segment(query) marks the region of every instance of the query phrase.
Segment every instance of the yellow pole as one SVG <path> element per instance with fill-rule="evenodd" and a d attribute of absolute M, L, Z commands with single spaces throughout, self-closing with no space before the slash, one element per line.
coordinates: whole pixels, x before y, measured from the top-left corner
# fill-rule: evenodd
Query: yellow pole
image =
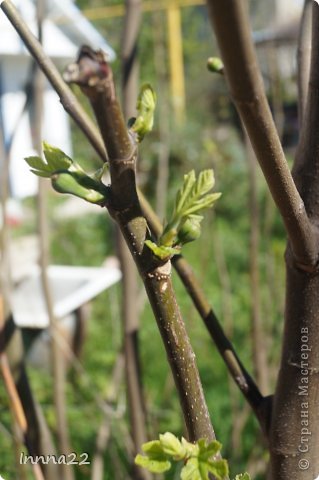
<path fill-rule="evenodd" d="M 182 40 L 181 16 L 180 7 L 173 4 L 167 8 L 168 38 L 169 59 L 170 71 L 171 93 L 173 110 L 176 122 L 180 124 L 184 121 L 185 115 L 185 95 L 184 72 Z"/>
<path fill-rule="evenodd" d="M 111 18 L 120 16 L 124 15 L 124 5 L 122 2 L 121 4 L 113 5 L 102 7 L 95 7 L 83 9 L 82 12 L 88 19 L 93 20 L 103 20 L 107 18 Z M 142 2 L 142 12 L 150 12 L 162 10 L 165 10 L 170 7 L 172 0 L 148 0 Z M 175 0 L 174 5 L 181 7 L 187 7 L 192 6 L 203 5 L 206 3 L 205 0 Z"/>

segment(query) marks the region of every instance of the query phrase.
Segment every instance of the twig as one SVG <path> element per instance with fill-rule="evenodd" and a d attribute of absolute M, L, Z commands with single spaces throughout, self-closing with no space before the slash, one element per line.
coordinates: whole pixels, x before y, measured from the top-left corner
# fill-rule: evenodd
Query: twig
<path fill-rule="evenodd" d="M 317 252 L 315 236 L 302 199 L 293 180 L 281 146 L 265 94 L 261 77 L 251 36 L 246 2 L 238 0 L 207 0 L 209 12 L 220 49 L 225 68 L 225 72 L 233 100 L 244 124 L 272 195 L 284 222 L 298 268 L 313 270 L 317 262 Z"/>
<path fill-rule="evenodd" d="M 53 383 L 54 401 L 57 425 L 57 432 L 59 453 L 66 455 L 71 452 L 66 411 L 65 386 L 65 360 L 61 352 L 59 344 L 52 332 L 58 328 L 58 323 L 54 313 L 53 300 L 51 288 L 48 275 L 49 253 L 49 235 L 47 217 L 46 184 L 43 179 L 39 179 L 38 206 L 38 221 L 40 256 L 41 280 L 45 304 L 49 320 L 51 339 L 51 347 L 53 378 Z M 40 68 L 36 68 L 34 82 L 34 104 L 35 102 L 33 123 L 34 131 L 34 147 L 41 156 L 42 130 L 43 100 L 44 86 L 44 77 L 39 69 Z M 44 15 L 44 0 L 37 0 L 37 17 L 39 40 L 41 44 L 42 38 L 42 26 Z M 68 480 L 74 480 L 73 467 L 62 463 L 61 468 L 63 479 Z"/>
<path fill-rule="evenodd" d="M 159 93 L 158 112 L 158 133 L 159 139 L 158 164 L 156 178 L 156 206 L 155 210 L 159 218 L 165 218 L 169 175 L 170 138 L 170 112 L 167 94 L 167 64 L 165 38 L 165 34 L 162 25 L 165 20 L 161 12 L 154 12 L 152 16 L 154 42 L 154 64 L 157 82 L 156 87 Z"/>
<path fill-rule="evenodd" d="M 25 444 L 31 456 L 34 454 L 33 450 L 28 439 L 28 429 L 26 417 L 23 408 L 12 374 L 4 347 L 5 343 L 4 336 L 4 316 L 2 300 L 0 298 L 0 364 L 1 372 L 6 390 L 8 395 L 10 408 L 14 418 L 22 433 Z M 45 480 L 41 469 L 40 464 L 36 463 L 32 464 L 34 476 L 36 480 Z"/>
<path fill-rule="evenodd" d="M 103 454 L 108 445 L 111 433 L 111 420 L 110 415 L 106 415 L 104 420 L 101 425 L 97 434 L 95 451 L 92 463 L 92 467 L 91 480 L 103 480 L 103 475 L 104 471 L 103 466 L 104 465 L 103 458 Z M 124 365 L 124 356 L 122 350 L 116 358 L 111 379 L 109 392 L 106 399 L 108 403 L 114 403 L 117 399 L 123 375 Z"/>
<path fill-rule="evenodd" d="M 29 30 L 10 0 L 4 0 L 1 7 L 35 58 L 41 65 L 45 65 L 44 72 L 61 99 L 61 103 L 84 133 L 103 161 L 108 160 L 101 136 L 92 123 L 90 119 L 61 77 L 52 62 L 46 57 L 41 46 Z M 227 338 L 221 326 L 211 308 L 198 281 L 193 272 L 190 276 L 186 273 L 192 270 L 184 258 L 180 256 L 173 259 L 173 265 L 187 290 L 191 293 L 191 297 L 201 317 L 205 323 L 209 332 L 216 344 L 228 369 L 244 394 L 244 390 L 241 385 L 250 385 L 249 390 L 245 395 L 249 397 L 249 401 L 255 413 L 259 408 L 262 397 L 255 383 L 241 364 L 238 376 L 238 366 L 233 369 L 233 362 L 225 352 L 229 350 L 233 353 L 234 357 L 238 359 L 235 349 Z M 162 230 L 162 224 L 141 191 L 138 189 L 138 196 L 143 212 L 152 231 L 158 237 Z"/>

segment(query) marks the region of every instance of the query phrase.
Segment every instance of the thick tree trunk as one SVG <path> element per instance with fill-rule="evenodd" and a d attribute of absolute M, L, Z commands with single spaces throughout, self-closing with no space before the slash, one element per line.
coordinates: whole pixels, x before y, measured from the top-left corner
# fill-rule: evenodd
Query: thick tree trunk
<path fill-rule="evenodd" d="M 295 265 L 288 246 L 286 257 L 287 267 L 287 282 L 284 342 L 280 370 L 274 399 L 272 421 L 269 442 L 271 457 L 271 466 L 272 480 L 314 480 L 319 474 L 319 464 L 318 447 L 319 441 L 319 411 L 318 407 L 319 357 L 318 343 L 319 339 L 319 330 L 318 326 L 319 316 L 319 274 L 312 275 L 298 269 Z"/>
<path fill-rule="evenodd" d="M 302 131 L 294 169 L 294 180 L 290 174 L 267 103 L 252 41 L 245 2 L 238 0 L 208 0 L 214 27 L 225 65 L 226 76 L 234 102 L 245 126 L 268 185 L 285 225 L 288 238 L 286 257 L 287 273 L 285 322 L 281 363 L 273 405 L 268 439 L 271 461 L 271 480 L 314 480 L 319 474 L 318 446 L 319 442 L 319 412 L 317 403 L 318 391 L 319 353 L 318 347 L 319 335 L 318 263 L 319 177 L 319 139 L 315 129 L 319 121 L 318 65 L 319 57 L 319 6 L 313 1 L 313 25 L 311 70 L 307 103 L 303 116 Z"/>

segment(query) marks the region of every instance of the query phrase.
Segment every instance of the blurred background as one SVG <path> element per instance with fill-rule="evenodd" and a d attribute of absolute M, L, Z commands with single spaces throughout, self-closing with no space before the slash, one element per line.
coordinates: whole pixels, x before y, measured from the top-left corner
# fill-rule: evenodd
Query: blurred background
<path fill-rule="evenodd" d="M 118 239 L 113 222 L 104 210 L 67 196 L 56 195 L 47 181 L 39 197 L 38 179 L 29 172 L 23 158 L 38 151 L 35 68 L 32 60 L 4 14 L 0 11 L 0 152 L 2 209 L 1 222 L 1 291 L 7 303 L 5 310 L 21 331 L 25 349 L 23 358 L 35 398 L 39 402 L 54 439 L 58 435 L 53 398 L 54 385 L 51 366 L 49 320 L 38 267 L 43 249 L 43 230 L 39 224 L 41 202 L 45 204 L 45 241 L 55 316 L 60 323 L 60 333 L 64 339 L 65 401 L 71 451 L 88 453 L 91 465 L 75 466 L 73 479 L 114 479 L 140 478 L 131 467 L 133 447 L 121 353 L 123 341 L 121 270 L 118 258 Z M 157 92 L 158 104 L 153 132 L 141 144 L 138 167 L 139 185 L 162 220 L 167 216 L 185 172 L 214 167 L 217 189 L 223 193 L 213 212 L 206 214 L 201 239 L 185 247 L 185 255 L 193 267 L 215 312 L 248 369 L 258 380 L 263 394 L 270 394 L 274 388 L 278 364 L 284 305 L 284 263 L 285 235 L 279 218 L 232 105 L 224 77 L 206 70 L 207 58 L 219 54 L 203 0 L 152 1 L 144 0 L 140 3 L 141 15 L 136 61 L 139 85 L 148 81 Z M 196 356 L 217 439 L 223 444 L 223 456 L 229 460 L 232 476 L 247 470 L 255 480 L 265 478 L 267 456 L 257 423 L 231 379 L 178 277 L 173 276 L 178 298 Z M 296 51 L 302 0 L 250 0 L 249 5 L 253 34 L 269 102 L 290 165 L 298 139 Z M 80 45 L 87 44 L 106 51 L 112 64 L 118 93 L 122 99 L 123 39 L 125 35 L 125 4 L 117 0 L 47 0 L 42 18 L 42 38 L 44 49 L 61 72 L 75 58 Z M 170 431 L 179 436 L 184 434 L 179 403 L 156 324 L 139 280 L 134 279 L 136 314 L 139 320 L 139 358 L 147 436 L 152 439 L 159 433 Z M 90 172 L 99 167 L 97 155 L 73 122 L 69 120 L 56 94 L 47 82 L 42 81 L 42 138 L 63 150 Z M 18 439 L 14 428 L 5 388 L 0 385 L 0 473 L 7 479 L 33 478 L 31 470 L 17 465 Z M 36 1 L 14 1 L 29 26 L 37 32 Z M 102 450 L 102 477 L 92 475 L 92 461 L 98 450 L 97 437 L 102 425 L 107 433 Z M 73 90 L 89 115 L 91 110 L 80 92 Z M 179 478 L 177 470 L 169 473 L 165 478 Z"/>

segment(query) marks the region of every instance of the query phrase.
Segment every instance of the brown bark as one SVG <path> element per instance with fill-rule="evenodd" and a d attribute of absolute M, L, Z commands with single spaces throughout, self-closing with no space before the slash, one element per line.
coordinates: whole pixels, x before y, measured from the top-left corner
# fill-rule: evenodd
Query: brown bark
<path fill-rule="evenodd" d="M 305 112 L 307 98 L 310 69 L 311 45 L 311 32 L 312 10 L 312 0 L 305 0 L 299 33 L 297 58 L 298 66 L 298 99 L 299 121 L 301 126 Z"/>
<path fill-rule="evenodd" d="M 111 180 L 111 203 L 107 206 L 120 228 L 140 273 L 160 331 L 174 377 L 181 404 L 185 422 L 190 440 L 194 441 L 200 438 L 213 439 L 215 435 L 211 424 L 197 368 L 194 354 L 176 301 L 171 279 L 171 262 L 159 262 L 145 245 L 145 240 L 149 237 L 146 220 L 143 216 L 137 196 L 135 175 L 136 161 L 136 147 L 132 138 L 128 135 L 116 97 L 110 66 L 106 62 L 101 52 L 93 52 L 84 47 L 80 54 L 77 64 L 70 67 L 70 80 L 79 84 L 90 101 L 99 125 L 108 154 Z"/>
<path fill-rule="evenodd" d="M 319 361 L 318 298 L 318 240 L 317 225 L 319 198 L 318 180 L 319 142 L 315 129 L 319 119 L 318 69 L 319 51 L 319 6 L 313 2 L 313 28 L 311 73 L 307 104 L 294 172 L 298 192 L 292 179 L 275 131 L 263 89 L 250 35 L 247 13 L 241 1 L 210 0 L 209 4 L 216 35 L 221 48 L 227 76 L 234 101 L 244 123 L 271 192 L 284 221 L 289 241 L 286 254 L 287 274 L 285 323 L 281 364 L 273 405 L 269 442 L 272 480 L 312 480 L 318 476 L 319 462 L 317 452 L 319 423 L 317 402 Z M 236 43 L 236 49 L 231 48 Z"/>
<path fill-rule="evenodd" d="M 249 193 L 250 238 L 249 250 L 250 268 L 251 313 L 252 338 L 253 360 L 254 370 L 257 383 L 263 395 L 268 394 L 268 374 L 267 361 L 265 332 L 262 320 L 261 308 L 260 291 L 259 256 L 260 228 L 260 215 L 258 201 L 257 162 L 247 135 L 246 138 L 246 146 L 248 165 Z"/>
<path fill-rule="evenodd" d="M 119 228 L 118 227 L 117 244 L 122 274 L 122 309 L 126 378 L 131 433 L 134 447 L 134 457 L 141 449 L 141 445 L 147 441 L 145 406 L 144 402 L 139 354 L 139 315 L 137 301 L 137 274 L 133 259 Z M 137 52 L 139 31 L 141 16 L 141 0 L 126 0 L 124 24 L 122 39 L 122 76 L 123 110 L 124 116 L 126 120 L 135 115 L 135 108 L 138 91 L 138 84 L 139 70 Z M 151 474 L 146 470 L 133 464 L 133 474 L 135 479 L 147 480 L 151 478 Z"/>

